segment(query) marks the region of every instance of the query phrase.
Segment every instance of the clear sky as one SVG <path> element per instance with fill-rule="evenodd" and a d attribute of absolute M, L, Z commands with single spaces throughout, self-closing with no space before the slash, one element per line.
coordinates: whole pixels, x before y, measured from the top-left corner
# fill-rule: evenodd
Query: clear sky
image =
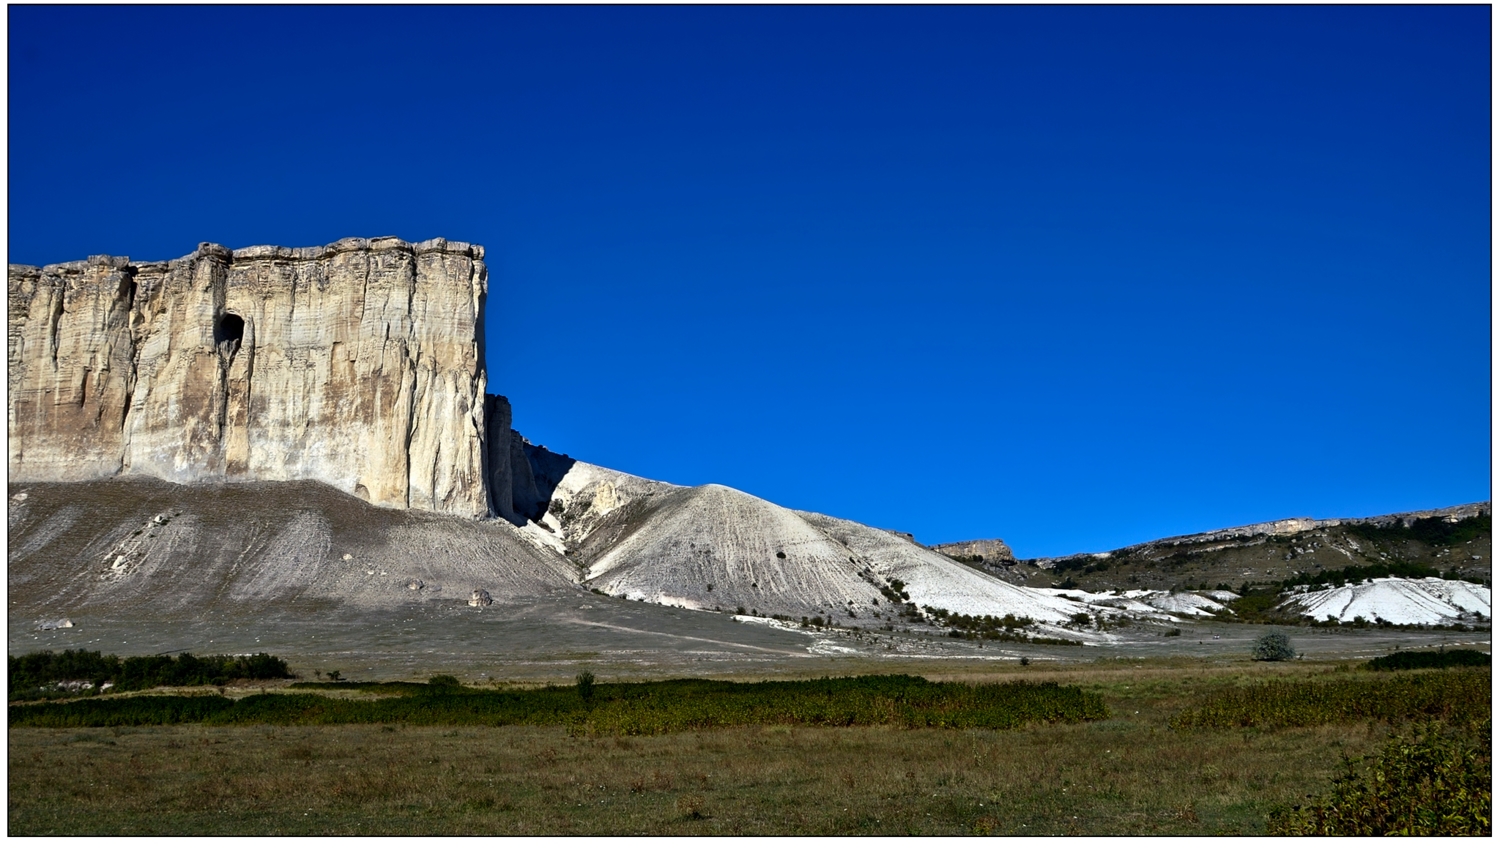
<path fill-rule="evenodd" d="M 924 543 L 1001 536 L 1023 557 L 1103 550 L 1153 538 L 1291 516 L 1356 516 L 1457 504 L 1491 497 L 1491 30 L 1489 6 L 975 7 L 9 7 L 9 261 L 42 265 L 106 252 L 150 261 L 188 254 L 198 243 L 316 245 L 353 235 L 461 239 L 489 249 L 489 386 L 513 400 L 516 427 L 535 441 L 588 462 L 679 484 L 722 483 L 779 503 L 914 533 Z"/>

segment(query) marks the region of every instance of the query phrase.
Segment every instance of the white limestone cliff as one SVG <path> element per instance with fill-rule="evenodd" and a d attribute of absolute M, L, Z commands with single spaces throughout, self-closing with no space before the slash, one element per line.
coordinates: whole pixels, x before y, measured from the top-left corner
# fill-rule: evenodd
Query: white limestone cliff
<path fill-rule="evenodd" d="M 414 244 L 389 238 L 348 239 L 317 248 L 254 247 L 233 251 L 210 243 L 175 261 L 132 264 L 128 258 L 104 256 L 44 267 L 9 265 L 9 472 L 11 481 L 75 481 L 138 473 L 176 482 L 310 479 L 322 481 L 382 507 L 415 508 L 470 517 L 512 513 L 507 495 L 491 504 L 489 457 L 511 455 L 510 428 L 486 428 L 485 414 L 504 399 L 486 400 L 482 318 L 487 279 L 483 247 L 439 238 Z"/>

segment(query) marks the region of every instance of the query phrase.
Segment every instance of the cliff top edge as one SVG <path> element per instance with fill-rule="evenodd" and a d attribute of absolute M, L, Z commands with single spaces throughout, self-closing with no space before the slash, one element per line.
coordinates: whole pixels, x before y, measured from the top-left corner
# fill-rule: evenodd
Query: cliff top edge
<path fill-rule="evenodd" d="M 208 242 L 200 243 L 196 250 L 177 259 L 141 262 L 132 262 L 128 256 L 91 255 L 86 259 L 38 266 L 21 264 L 8 264 L 8 274 L 37 274 L 77 272 L 90 267 L 138 268 L 188 262 L 207 257 L 213 257 L 229 262 L 265 260 L 278 261 L 318 261 L 341 253 L 361 251 L 386 251 L 407 252 L 419 255 L 438 253 L 484 260 L 484 246 L 439 237 L 414 243 L 392 236 L 370 238 L 349 237 L 321 246 L 292 248 L 274 245 L 258 245 L 232 250 L 221 245 Z"/>

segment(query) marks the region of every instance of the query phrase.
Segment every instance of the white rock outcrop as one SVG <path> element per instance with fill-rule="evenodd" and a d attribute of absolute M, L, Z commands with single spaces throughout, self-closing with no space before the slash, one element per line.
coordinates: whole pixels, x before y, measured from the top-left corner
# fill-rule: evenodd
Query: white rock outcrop
<path fill-rule="evenodd" d="M 1358 617 L 1370 622 L 1382 621 L 1394 624 L 1436 625 L 1454 623 L 1476 616 L 1491 617 L 1491 588 L 1464 581 L 1429 578 L 1418 579 L 1387 577 L 1367 580 L 1357 584 L 1302 591 L 1294 594 L 1281 606 L 1284 610 L 1322 622 L 1329 617 L 1348 624 Z"/>
<path fill-rule="evenodd" d="M 508 492 L 491 503 L 489 458 L 511 456 L 510 428 L 486 428 L 485 415 L 504 400 L 486 398 L 482 319 L 487 280 L 483 247 L 438 238 L 414 244 L 389 238 L 347 239 L 317 248 L 253 247 L 234 251 L 210 243 L 177 260 L 137 264 L 111 255 L 42 267 L 9 265 L 9 472 L 11 481 L 75 481 L 138 473 L 176 482 L 310 479 L 325 482 L 380 506 L 421 509 L 470 517 L 513 514 Z"/>

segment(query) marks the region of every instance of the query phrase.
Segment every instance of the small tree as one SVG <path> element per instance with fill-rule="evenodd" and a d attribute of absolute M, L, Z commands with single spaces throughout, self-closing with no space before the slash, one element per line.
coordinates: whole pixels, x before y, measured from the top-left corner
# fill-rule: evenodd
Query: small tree
<path fill-rule="evenodd" d="M 595 677 L 591 671 L 586 669 L 580 672 L 576 677 L 576 688 L 582 700 L 589 701 L 592 697 L 594 693 Z"/>
<path fill-rule="evenodd" d="M 1293 659 L 1296 655 L 1287 636 L 1281 633 L 1273 632 L 1264 635 L 1255 641 L 1252 648 L 1253 658 L 1258 661 L 1281 661 Z"/>

